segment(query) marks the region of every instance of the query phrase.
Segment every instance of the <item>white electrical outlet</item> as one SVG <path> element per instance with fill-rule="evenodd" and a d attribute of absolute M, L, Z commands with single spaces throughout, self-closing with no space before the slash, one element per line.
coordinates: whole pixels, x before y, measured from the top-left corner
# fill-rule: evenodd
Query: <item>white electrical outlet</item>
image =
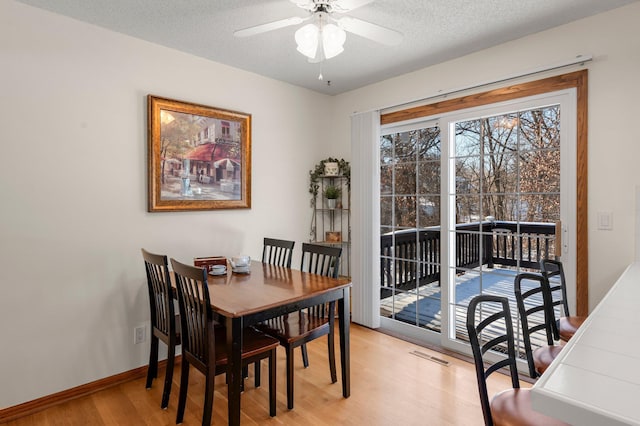
<path fill-rule="evenodd" d="M 142 343 L 146 341 L 146 327 L 144 326 L 139 326 L 134 328 L 134 344 L 138 344 Z"/>

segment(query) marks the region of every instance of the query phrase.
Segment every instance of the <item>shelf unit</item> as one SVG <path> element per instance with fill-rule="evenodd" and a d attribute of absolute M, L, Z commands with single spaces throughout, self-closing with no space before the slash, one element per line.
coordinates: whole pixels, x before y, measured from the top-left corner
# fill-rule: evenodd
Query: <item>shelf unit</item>
<path fill-rule="evenodd" d="M 312 201 L 313 214 L 310 235 L 310 241 L 311 243 L 342 247 L 340 275 L 346 276 L 350 276 L 350 247 L 351 237 L 350 214 L 350 187 L 348 177 L 340 175 L 322 175 L 318 177 L 318 191 Z M 329 207 L 328 201 L 324 194 L 325 189 L 331 185 L 336 186 L 340 188 L 340 195 L 336 201 L 336 207 L 333 208 Z"/>

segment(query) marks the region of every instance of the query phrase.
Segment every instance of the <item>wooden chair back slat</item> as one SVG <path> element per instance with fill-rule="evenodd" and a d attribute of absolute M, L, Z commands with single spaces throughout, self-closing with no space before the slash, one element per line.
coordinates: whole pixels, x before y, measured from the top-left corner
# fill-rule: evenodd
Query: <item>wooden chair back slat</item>
<path fill-rule="evenodd" d="M 340 258 L 342 251 L 341 247 L 326 246 L 307 243 L 303 243 L 302 251 L 301 270 L 315 274 L 337 278 L 339 273 L 340 262 Z"/>
<path fill-rule="evenodd" d="M 291 267 L 292 255 L 295 242 L 293 241 L 283 240 L 271 238 L 264 238 L 263 252 L 262 257 L 262 262 L 270 264 L 289 268 Z"/>
<path fill-rule="evenodd" d="M 150 303 L 151 321 L 152 326 L 163 334 L 168 336 L 175 331 L 175 310 L 170 288 L 170 281 L 167 256 L 154 254 L 142 249 L 143 256 L 147 278 Z"/>
<path fill-rule="evenodd" d="M 183 331 L 183 355 L 187 354 L 191 357 L 190 362 L 199 363 L 203 365 L 216 365 L 209 362 L 215 359 L 215 335 L 213 331 L 213 316 L 207 282 L 207 273 L 205 268 L 199 268 L 183 264 L 171 258 L 171 262 L 175 277 Z"/>

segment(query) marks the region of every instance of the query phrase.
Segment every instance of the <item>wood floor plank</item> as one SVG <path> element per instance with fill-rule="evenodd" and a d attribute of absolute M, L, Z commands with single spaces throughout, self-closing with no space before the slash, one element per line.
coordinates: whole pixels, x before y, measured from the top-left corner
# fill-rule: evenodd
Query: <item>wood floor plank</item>
<path fill-rule="evenodd" d="M 354 324 L 351 329 L 351 397 L 344 400 L 340 381 L 331 384 L 328 365 L 326 339 L 322 338 L 308 344 L 310 367 L 305 369 L 302 365 L 300 353 L 296 350 L 295 369 L 295 408 L 291 411 L 286 408 L 285 350 L 278 349 L 277 416 L 270 418 L 268 406 L 268 378 L 266 361 L 262 367 L 262 387 L 255 389 L 252 367 L 242 397 L 241 421 L 243 425 L 313 425 L 378 426 L 395 424 L 410 425 L 483 425 L 473 364 Z M 176 365 L 173 386 L 168 410 L 161 410 L 160 405 L 164 375 L 164 368 L 150 390 L 145 389 L 145 378 L 133 380 L 7 423 L 8 426 L 143 425 L 175 425 L 181 365 Z M 202 417 L 204 388 L 203 375 L 191 368 L 190 381 L 184 425 L 200 425 Z M 224 375 L 216 377 L 215 387 L 213 425 L 227 424 L 227 392 Z M 495 375 L 489 379 L 489 393 L 493 394 L 510 386 L 507 376 Z M 449 361 L 448 367 L 410 353 L 416 351 Z M 526 382 L 522 387 L 531 387 Z"/>

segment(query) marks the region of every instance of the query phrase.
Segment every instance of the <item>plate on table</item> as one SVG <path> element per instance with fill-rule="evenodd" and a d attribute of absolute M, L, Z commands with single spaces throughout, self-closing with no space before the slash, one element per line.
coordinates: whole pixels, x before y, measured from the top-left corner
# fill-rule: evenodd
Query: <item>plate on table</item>
<path fill-rule="evenodd" d="M 227 273 L 226 269 L 224 270 L 213 270 L 209 272 L 209 275 L 218 276 L 222 275 L 226 275 Z"/>

